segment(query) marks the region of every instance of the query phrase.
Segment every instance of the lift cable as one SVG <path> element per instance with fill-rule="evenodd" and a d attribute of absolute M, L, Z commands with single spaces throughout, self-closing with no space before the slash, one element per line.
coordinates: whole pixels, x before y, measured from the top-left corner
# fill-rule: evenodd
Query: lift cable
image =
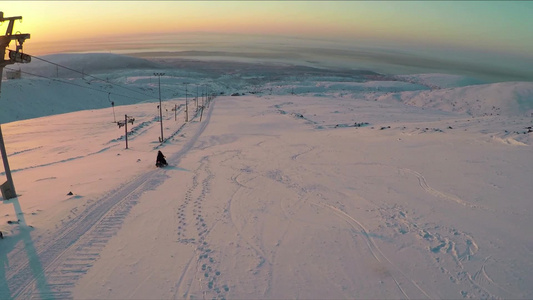
<path fill-rule="evenodd" d="M 22 73 L 33 76 L 43 78 L 61 83 L 63 83 L 73 85 L 79 87 L 88 89 L 100 92 L 114 95 L 141 101 L 146 101 L 146 99 L 142 99 L 129 96 L 110 92 L 108 91 L 82 85 L 72 82 L 68 81 L 60 80 L 56 78 L 52 78 L 42 75 L 34 74 L 29 72 L 13 69 L 6 67 L 5 68 L 5 69 L 13 71 L 21 72 Z M 156 99 L 151 96 L 150 95 L 151 99 Z"/>
<path fill-rule="evenodd" d="M 31 57 L 42 61 L 68 70 L 74 72 L 83 76 L 87 76 L 106 83 L 119 87 L 132 92 L 138 93 L 138 94 L 152 98 L 155 96 L 153 95 L 149 95 L 139 91 L 125 87 L 121 85 L 111 82 L 108 80 L 99 78 L 93 75 L 82 72 L 79 71 L 63 65 L 32 55 L 26 53 L 26 54 L 31 56 Z M 41 77 L 53 80 L 56 80 L 53 78 L 49 78 L 45 76 L 33 74 L 26 72 L 22 72 L 33 76 Z M 186 89 L 175 87 L 171 89 L 180 91 L 184 93 L 186 92 Z M 175 77 L 177 76 L 171 75 L 167 75 L 167 77 Z M 192 85 L 195 83 L 189 83 Z M 188 94 L 191 95 L 193 94 Z M 122 96 L 124 95 L 119 95 Z"/>
<path fill-rule="evenodd" d="M 115 83 L 111 82 L 108 80 L 102 79 L 90 74 L 85 73 L 57 63 L 52 62 L 48 60 L 32 55 L 30 55 L 31 57 L 42 61 L 51 64 L 68 70 L 82 75 L 87 76 L 106 83 L 125 89 L 142 95 L 147 96 L 151 98 L 155 96 L 149 95 L 136 90 L 125 87 Z"/>

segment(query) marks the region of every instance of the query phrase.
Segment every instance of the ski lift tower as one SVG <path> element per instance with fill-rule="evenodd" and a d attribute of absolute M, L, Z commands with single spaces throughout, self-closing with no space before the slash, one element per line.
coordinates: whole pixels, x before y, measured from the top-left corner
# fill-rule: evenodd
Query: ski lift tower
<path fill-rule="evenodd" d="M 162 112 L 161 93 L 160 78 L 165 75 L 165 73 L 157 72 L 153 74 L 155 75 L 153 76 L 158 76 L 159 88 L 159 104 L 160 118 L 161 132 L 160 143 L 162 143 L 164 142 L 163 133 L 163 125 Z"/>
<path fill-rule="evenodd" d="M 3 12 L 0 12 L 0 23 L 7 21 L 9 22 L 5 35 L 0 36 L 0 50 L 2 54 L 0 58 L 0 93 L 1 91 L 1 78 L 3 75 L 3 70 L 6 65 L 17 63 L 29 63 L 31 60 L 31 56 L 23 53 L 22 50 L 22 46 L 25 40 L 30 38 L 30 34 L 12 34 L 13 31 L 14 21 L 23 19 L 21 16 L 11 17 L 4 17 Z M 0 150 L 4 166 L 7 181 L 0 185 L 0 188 L 3 199 L 5 200 L 17 197 L 9 165 L 0 123 Z M 16 50 L 9 50 L 8 60 L 5 60 L 5 53 L 7 48 L 12 40 L 16 40 Z"/>

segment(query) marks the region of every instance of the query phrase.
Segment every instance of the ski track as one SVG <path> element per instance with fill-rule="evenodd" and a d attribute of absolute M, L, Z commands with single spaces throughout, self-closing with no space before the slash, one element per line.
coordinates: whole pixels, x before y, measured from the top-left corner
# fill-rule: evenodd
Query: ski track
<path fill-rule="evenodd" d="M 141 136 L 149 130 L 151 125 L 155 123 L 159 123 L 159 116 L 155 116 L 152 120 L 143 122 L 137 125 L 132 127 L 128 132 L 128 140 L 133 141 L 139 136 Z M 169 138 L 165 139 L 165 142 L 179 133 L 188 124 L 185 121 Z M 115 139 L 109 141 L 105 144 L 109 144 L 124 140 L 126 135 L 122 135 Z M 180 105 L 176 114 L 178 117 L 181 114 L 183 105 Z M 164 146 L 164 143 L 160 143 L 158 146 L 154 147 L 154 151 L 155 150 L 159 149 Z M 190 120 L 192 121 L 196 116 L 196 115 Z M 168 116 L 165 120 L 169 120 Z"/>
<path fill-rule="evenodd" d="M 309 148 L 304 151 L 298 153 L 291 156 L 291 159 L 295 161 L 296 160 L 301 156 L 309 153 L 315 150 L 317 148 L 315 147 L 306 147 Z"/>
<path fill-rule="evenodd" d="M 106 147 L 99 150 L 95 152 L 90 153 L 86 155 L 73 157 L 57 161 L 44 164 L 31 166 L 24 168 L 17 169 L 10 171 L 13 173 L 26 170 L 49 166 L 57 164 L 64 163 L 76 160 L 81 159 L 94 155 L 102 153 L 118 145 L 113 145 L 115 146 Z M 0 175 L 5 175 L 5 172 L 1 172 Z"/>
<path fill-rule="evenodd" d="M 36 251 L 43 266 L 43 274 L 32 274 L 31 266 L 25 263 L 15 269 L 11 268 L 6 277 L 9 285 L 13 287 L 12 291 L 14 298 L 28 299 L 36 296 L 42 298 L 69 298 L 70 292 L 63 289 L 67 286 L 72 287 L 76 280 L 91 266 L 90 262 L 96 260 L 101 249 L 98 245 L 102 247 L 118 228 L 112 225 L 119 225 L 124 212 L 128 212 L 136 198 L 139 190 L 156 172 L 152 171 L 136 178 L 126 185 L 93 204 L 81 212 L 77 217 L 63 224 L 53 238 L 42 245 L 36 245 Z M 37 276 L 44 276 L 50 283 L 48 284 L 51 294 L 40 295 L 35 284 Z M 11 261 L 12 265 L 17 266 L 19 261 L 24 261 L 25 252 L 21 251 Z M 100 237 L 95 232 L 101 232 Z"/>
<path fill-rule="evenodd" d="M 153 147 L 153 150 L 158 150 L 163 147 L 164 147 L 164 145 L 167 141 L 172 139 L 182 131 L 183 129 L 187 124 L 188 123 L 183 123 L 177 130 L 168 137 L 165 139 L 164 139 L 163 143 L 158 144 L 158 145 Z"/>
<path fill-rule="evenodd" d="M 242 242 L 247 245 L 250 250 L 254 252 L 255 256 L 259 262 L 255 267 L 254 275 L 258 274 L 261 268 L 265 266 L 269 269 L 265 272 L 267 275 L 266 282 L 266 286 L 263 292 L 263 297 L 266 297 L 271 289 L 273 279 L 272 274 L 275 256 L 275 253 L 269 260 L 263 245 L 249 237 L 243 232 L 243 228 L 237 224 L 236 217 L 238 214 L 234 212 L 235 207 L 239 203 L 235 203 L 236 195 L 244 189 L 249 190 L 254 189 L 247 186 L 246 183 L 253 180 L 258 176 L 254 176 L 245 183 L 238 180 L 239 177 L 244 174 L 252 174 L 252 172 L 248 166 L 243 168 L 235 168 L 230 162 L 227 166 L 235 170 L 236 174 L 231 176 L 231 180 L 236 187 L 235 191 L 231 195 L 225 206 L 225 210 L 227 214 L 226 218 L 235 230 L 237 238 Z M 243 153 L 239 150 L 230 150 L 217 154 L 219 155 L 234 154 L 218 163 L 224 166 L 226 162 L 236 159 L 239 160 L 239 156 Z"/>
<path fill-rule="evenodd" d="M 460 291 L 461 297 L 469 297 L 485 299 L 487 298 L 494 299 L 499 297 L 489 291 L 489 289 L 494 290 L 494 287 L 506 293 L 512 298 L 517 298 L 514 294 L 504 289 L 491 279 L 486 273 L 484 269 L 485 263 L 487 259 L 485 259 L 481 269 L 472 276 L 466 269 L 464 263 L 472 260 L 476 261 L 475 255 L 479 252 L 479 247 L 472 236 L 453 227 L 428 223 L 424 224 L 418 224 L 413 218 L 408 216 L 405 209 L 395 203 L 392 207 L 386 207 L 378 206 L 378 209 L 387 227 L 394 229 L 396 233 L 401 235 L 408 234 L 415 234 L 420 243 L 421 249 L 426 249 L 428 256 L 432 258 L 435 263 L 434 267 L 447 276 L 451 282 L 457 284 L 461 283 L 464 284 Z M 488 283 L 484 282 L 480 278 L 485 278 Z"/>
<path fill-rule="evenodd" d="M 427 181 L 423 175 L 413 170 L 405 168 L 399 168 L 400 172 L 404 172 L 412 174 L 416 176 L 419 182 L 420 187 L 425 191 L 430 194 L 438 198 L 443 198 L 441 199 L 452 201 L 458 204 L 475 209 L 478 209 L 495 212 L 494 211 L 480 205 L 472 204 L 457 197 L 437 190 L 428 185 Z"/>
<path fill-rule="evenodd" d="M 43 274 L 35 274 L 34 268 L 27 262 L 28 251 L 23 247 L 11 253 L 10 268 L 6 272 L 7 283 L 14 299 L 39 298 L 43 299 L 72 298 L 71 291 L 79 279 L 88 271 L 98 258 L 100 252 L 121 227 L 126 217 L 144 191 L 154 189 L 167 179 L 165 170 L 153 170 L 141 175 L 99 200 L 92 203 L 75 217 L 63 223 L 50 241 L 34 240 L 37 255 L 42 265 Z M 194 173 L 191 184 L 185 194 L 185 199 L 176 212 L 179 224 L 177 242 L 194 247 L 194 255 L 190 258 L 176 283 L 174 298 L 227 299 L 231 287 L 224 283 L 224 275 L 218 269 L 220 265 L 220 254 L 212 249 L 207 237 L 218 221 L 208 224 L 202 210 L 214 176 L 210 170 L 211 157 L 203 157 Z M 369 201 L 376 206 L 389 227 L 395 228 L 402 234 L 411 232 L 418 235 L 421 241 L 428 244 L 428 253 L 438 262 L 438 256 L 450 255 L 455 264 L 449 266 L 437 263 L 442 273 L 448 275 L 451 281 L 468 283 L 478 295 L 462 290 L 463 297 L 499 298 L 490 292 L 503 293 L 510 299 L 517 296 L 496 283 L 486 272 L 485 265 L 490 256 L 485 259 L 479 270 L 472 275 L 465 271 L 463 262 L 471 260 L 479 249 L 473 237 L 452 228 L 432 229 L 426 224 L 418 224 L 397 206 L 386 208 Z M 426 291 L 387 258 L 375 243 L 369 231 L 358 221 L 341 208 L 325 203 L 308 203 L 308 191 L 292 181 L 278 169 L 261 174 L 256 174 L 283 184 L 286 188 L 296 190 L 299 200 L 289 203 L 280 200 L 279 205 L 290 226 L 293 211 L 306 203 L 328 210 L 352 227 L 355 236 L 361 233 L 369 250 L 376 261 L 386 266 L 391 278 L 405 299 L 431 298 Z M 263 296 L 268 296 L 272 285 L 273 267 L 276 263 L 276 251 L 272 251 L 268 258 L 262 244 L 246 237 L 233 218 L 234 196 L 243 189 L 251 189 L 245 185 L 248 181 L 239 180 L 240 175 L 252 173 L 247 167 L 239 170 L 230 178 L 237 188 L 226 204 L 229 221 L 236 230 L 237 236 L 253 250 L 260 261 L 259 268 L 266 264 L 270 270 L 266 290 Z M 400 174 L 410 174 L 416 177 L 421 188 L 430 195 L 473 209 L 495 212 L 483 206 L 472 204 L 457 197 L 437 190 L 430 186 L 423 174 L 407 168 L 397 168 Z M 199 124 L 195 133 L 180 150 L 168 159 L 177 165 L 181 158 L 191 150 L 209 123 L 213 109 L 207 110 L 204 122 Z M 86 155 L 14 171 L 43 167 L 82 158 L 109 150 L 111 146 Z M 182 125 L 162 143 L 153 148 L 158 150 L 181 132 L 189 122 Z M 237 158 L 242 153 L 238 149 L 215 154 L 224 155 L 231 152 L 236 153 L 219 164 Z M 296 162 L 300 156 L 315 151 L 315 146 L 289 157 Z M 288 225 L 277 244 L 282 243 L 288 230 Z M 47 285 L 46 289 L 41 288 L 43 277 Z M 456 234 L 451 237 L 446 235 L 445 230 Z M 135 133 L 139 136 L 149 129 L 145 129 Z M 37 149 L 19 151 L 13 155 Z M 137 130 L 145 128 L 144 121 Z M 190 121 L 198 117 L 198 112 Z M 458 243 L 463 251 L 458 250 Z"/>
<path fill-rule="evenodd" d="M 163 147 L 167 141 L 172 139 L 182 131 L 185 126 L 191 122 L 193 122 L 199 116 L 200 112 L 199 110 L 195 115 L 193 115 L 190 121 L 184 123 L 174 132 L 161 143 L 153 148 L 155 150 L 157 150 Z M 211 110 L 208 111 L 208 116 L 206 116 L 206 120 L 208 118 L 210 119 L 211 114 Z M 194 138 L 195 142 L 199 135 Z M 191 149 L 189 148 L 187 148 L 187 151 Z"/>
<path fill-rule="evenodd" d="M 409 294 L 416 294 L 413 299 L 420 299 L 423 294 L 427 299 L 432 299 L 425 290 L 420 287 L 417 283 L 410 278 L 386 257 L 375 243 L 369 233 L 368 229 L 364 227 L 361 223 L 351 216 L 335 206 L 323 203 L 325 204 L 314 204 L 330 210 L 331 210 L 339 217 L 347 222 L 354 230 L 362 232 L 368 247 L 374 258 L 379 262 L 390 266 L 388 271 L 399 290 L 404 295 L 406 299 L 412 299 L 404 289 L 402 286 L 407 286 L 410 284 L 416 288 L 414 289 L 410 289 Z M 398 277 L 405 279 L 400 283 Z"/>
<path fill-rule="evenodd" d="M 124 220 L 141 195 L 148 190 L 153 190 L 168 178 L 163 170 L 152 170 L 135 178 L 128 183 L 111 192 L 100 200 L 93 202 L 76 217 L 62 224 L 52 238 L 46 241 L 40 240 L 34 243 L 36 254 L 42 266 L 42 273 L 34 274 L 34 267 L 27 260 L 27 250 L 21 249 L 13 254 L 10 258 L 10 267 L 6 274 L 7 283 L 14 299 L 57 299 L 72 298 L 71 291 L 77 282 L 90 268 L 98 258 L 100 252 L 121 227 Z M 170 162 L 178 164 L 182 156 L 189 151 L 208 125 L 213 109 L 209 109 L 204 122 L 199 125 L 196 132 L 180 151 L 170 157 Z M 103 152 L 106 148 L 90 155 Z M 44 278 L 46 288 L 42 287 Z M 228 286 L 223 286 L 225 290 L 229 290 Z"/>
<path fill-rule="evenodd" d="M 427 250 L 428 256 L 432 257 L 440 271 L 448 276 L 452 282 L 465 284 L 460 292 L 462 296 L 487 298 L 498 298 L 488 290 L 498 289 L 513 297 L 514 295 L 497 284 L 486 274 L 484 266 L 472 277 L 466 270 L 463 263 L 471 260 L 478 251 L 479 247 L 473 237 L 452 227 L 431 227 L 431 224 L 416 224 L 413 218 L 409 218 L 405 210 L 397 207 L 383 207 L 372 202 L 368 202 L 374 204 L 389 228 L 393 228 L 401 234 L 411 233 L 417 235 L 417 239 L 422 243 L 422 249 Z M 298 196 L 298 201 L 281 200 L 279 204 L 284 215 L 290 223 L 294 221 L 292 217 L 293 212 L 307 203 L 309 191 L 296 183 L 280 170 L 276 169 L 256 174 L 248 167 L 233 168 L 236 172 L 230 177 L 236 189 L 227 204 L 228 217 L 230 222 L 235 229 L 239 238 L 248 245 L 258 258 L 263 259 L 270 270 L 264 297 L 268 296 L 272 287 L 272 276 L 273 268 L 276 264 L 276 251 L 271 251 L 267 257 L 262 245 L 254 240 L 246 238 L 235 217 L 234 207 L 240 205 L 234 201 L 235 195 L 244 189 L 250 189 L 247 185 L 254 177 L 261 176 L 282 184 L 287 188 L 296 192 Z M 362 233 L 366 244 L 375 260 L 386 267 L 402 298 L 409 299 L 433 299 L 431 291 L 427 291 L 389 259 L 385 255 L 373 240 L 371 234 L 365 226 L 348 214 L 341 208 L 332 205 L 325 203 L 318 204 L 308 203 L 331 211 L 338 217 L 352 227 L 354 234 Z M 418 172 L 393 166 L 388 166 L 400 172 L 415 175 L 421 188 L 429 194 L 470 208 L 491 211 L 486 208 L 478 205 L 474 205 L 455 196 L 447 194 L 430 187 L 425 178 Z M 230 161 L 228 165 L 232 167 L 231 160 L 239 160 L 240 150 L 230 150 L 216 155 L 234 154 L 224 160 L 220 164 Z M 316 150 L 312 147 L 290 156 L 291 161 L 296 161 L 300 156 Z M 451 265 L 445 265 L 437 262 L 447 258 Z M 283 232 L 278 244 L 282 243 L 288 229 Z M 248 173 L 247 180 L 238 179 Z M 376 165 L 371 163 L 367 165 Z"/>
<path fill-rule="evenodd" d="M 300 187 L 297 183 L 293 182 L 290 177 L 285 174 L 280 170 L 272 170 L 261 175 L 277 182 L 281 183 L 287 188 L 295 191 L 298 196 L 298 200 L 293 203 L 292 207 L 300 207 L 306 203 L 320 207 L 322 209 L 330 210 L 338 217 L 346 222 L 356 232 L 362 232 L 366 244 L 375 260 L 380 263 L 388 266 L 388 272 L 398 289 L 405 299 L 423 299 L 421 298 L 433 299 L 426 291 L 386 257 L 374 242 L 367 228 L 354 218 L 335 206 L 325 203 L 315 203 L 306 201 L 308 192 L 305 188 Z M 293 221 L 290 212 L 293 208 L 285 207 L 280 200 L 281 208 L 286 218 L 291 222 Z M 272 256 L 272 261 L 270 265 L 275 262 L 275 251 Z M 301 153 L 307 153 L 315 149 L 310 149 Z M 281 243 L 286 232 L 282 234 Z M 298 154 L 294 156 L 298 157 Z"/>
<path fill-rule="evenodd" d="M 175 299 L 179 299 L 183 297 L 178 296 L 178 294 L 181 288 L 181 286 L 183 282 L 186 275 L 187 274 L 188 274 L 191 267 L 191 265 L 195 257 L 195 254 L 191 256 L 182 273 L 178 281 L 175 286 L 175 292 L 172 298 Z M 185 293 L 183 294 L 187 294 L 188 292 L 188 288 Z"/>
<path fill-rule="evenodd" d="M 152 120 L 143 122 L 139 124 L 132 127 L 128 132 L 128 139 L 131 140 L 135 140 L 135 138 L 142 135 L 150 129 L 150 125 L 154 123 L 159 123 L 158 121 L 159 117 L 154 117 Z M 110 140 L 105 144 L 110 144 L 125 140 L 125 135 L 121 135 L 121 136 L 115 139 Z"/>
<path fill-rule="evenodd" d="M 486 262 L 492 257 L 488 255 L 488 257 L 484 259 L 483 264 L 479 271 L 477 272 L 471 277 L 474 282 L 481 286 L 484 285 L 488 285 L 489 287 L 493 287 L 497 289 L 498 291 L 506 293 L 505 299 L 506 298 L 508 299 L 513 298 L 517 299 L 521 297 L 508 290 L 504 288 L 500 285 L 495 282 L 486 272 L 485 267 Z"/>
<path fill-rule="evenodd" d="M 426 192 L 434 196 L 435 197 L 454 202 L 463 206 L 471 208 L 485 211 L 497 214 L 498 213 L 503 213 L 515 215 L 526 216 L 530 217 L 532 216 L 530 212 L 523 212 L 513 211 L 502 209 L 498 211 L 478 204 L 473 204 L 458 197 L 435 189 L 428 184 L 426 178 L 420 173 L 410 169 L 404 168 L 398 168 L 399 172 L 403 172 L 415 175 L 419 182 L 420 187 Z"/>
<path fill-rule="evenodd" d="M 37 165 L 31 166 L 24 168 L 16 169 L 12 170 L 12 174 L 13 173 L 26 170 L 39 168 L 68 162 L 85 158 L 94 155 L 102 153 L 111 149 L 118 146 L 117 144 L 111 146 L 105 147 L 99 150 L 82 156 L 78 156 L 65 159 L 44 164 Z M 149 130 L 150 125 L 154 124 L 159 117 L 155 117 L 153 120 L 144 122 L 132 128 L 128 133 L 128 139 L 131 141 L 137 137 L 145 133 Z M 181 132 L 185 127 L 189 123 L 183 123 L 169 138 L 165 139 L 165 142 L 172 138 Z M 118 138 L 108 141 L 105 145 L 116 143 L 125 139 L 124 134 Z M 10 155 L 17 155 L 25 152 L 32 151 L 43 147 L 42 147 L 38 147 L 17 152 Z M 157 150 L 163 147 L 165 143 L 161 143 L 156 146 L 152 149 Z M 5 172 L 0 172 L 0 175 L 5 175 Z M 196 115 L 191 119 L 191 121 L 198 116 Z M 140 129 L 145 129 L 141 131 Z"/>
<path fill-rule="evenodd" d="M 41 146 L 37 147 L 36 147 L 22 150 L 17 152 L 13 152 L 13 153 L 8 155 L 8 157 L 14 156 L 20 154 L 27 152 L 29 152 L 40 149 L 41 148 L 43 147 Z"/>
<path fill-rule="evenodd" d="M 340 209 L 332 205 L 326 203 L 328 199 L 322 198 L 326 202 L 317 204 L 317 203 L 305 201 L 308 191 L 292 181 L 290 177 L 284 174 L 279 170 L 275 170 L 266 173 L 264 176 L 278 182 L 282 183 L 288 188 L 297 192 L 299 199 L 292 206 L 300 206 L 307 203 L 317 206 L 323 209 L 331 210 L 335 215 L 343 220 L 357 232 L 362 232 L 365 239 L 366 244 L 375 260 L 382 264 L 389 265 L 388 272 L 398 289 L 406 299 L 412 299 L 409 295 L 416 299 L 420 299 L 424 298 L 431 299 L 427 292 L 408 276 L 399 268 L 388 259 L 374 242 L 367 228 L 353 217 Z M 292 219 L 289 212 L 284 208 L 281 202 L 282 210 L 290 222 Z M 299 154 L 292 156 L 292 160 L 300 155 L 316 150 L 312 148 Z"/>

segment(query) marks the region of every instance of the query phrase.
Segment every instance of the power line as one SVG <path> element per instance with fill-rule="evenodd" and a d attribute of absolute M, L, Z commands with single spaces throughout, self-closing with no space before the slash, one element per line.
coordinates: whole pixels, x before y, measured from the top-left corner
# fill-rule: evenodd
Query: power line
<path fill-rule="evenodd" d="M 47 60 L 43 58 L 25 53 L 25 54 L 29 55 L 33 58 L 37 59 L 55 66 L 60 67 L 84 76 L 90 77 L 105 83 L 139 94 L 150 98 L 154 98 L 154 95 L 149 95 L 134 89 L 131 89 L 115 83 L 105 79 L 99 78 L 93 75 L 85 73 L 69 67 Z M 44 78 L 74 85 L 77 85 L 73 83 L 65 81 L 57 80 L 56 78 L 46 77 L 46 76 L 29 73 L 30 72 L 20 71 L 23 73 L 34 76 Z M 174 87 L 170 90 L 176 90 L 187 94 L 187 90 L 178 87 Z M 85 88 L 91 89 L 103 92 L 103 91 L 97 89 L 86 87 L 87 86 L 78 85 L 79 86 Z M 132 98 L 136 100 L 140 100 L 140 99 L 122 95 L 118 94 L 114 94 L 119 96 Z M 167 75 L 167 77 L 176 77 L 178 76 L 172 75 Z M 146 99 L 142 99 L 143 102 Z"/>
<path fill-rule="evenodd" d="M 129 96 L 115 93 L 104 90 L 99 89 L 78 84 L 73 82 L 60 80 L 56 78 L 52 78 L 42 75 L 34 74 L 29 72 L 8 68 L 6 67 L 5 69 L 13 71 L 19 71 L 22 73 L 33 76 L 43 78 L 61 83 L 73 85 L 79 87 L 88 89 L 104 93 L 111 94 L 115 96 L 119 96 L 132 99 L 141 101 L 145 101 L 147 99 L 142 99 Z"/>
<path fill-rule="evenodd" d="M 136 90 L 125 87 L 109 81 L 109 80 L 102 79 L 90 74 L 85 73 L 57 63 L 52 62 L 43 58 L 28 54 L 29 55 L 33 58 L 37 59 L 42 61 L 68 70 L 82 75 L 87 76 L 106 83 L 134 92 L 142 95 L 150 97 L 154 97 L 153 95 L 149 95 Z"/>
<path fill-rule="evenodd" d="M 124 89 L 149 97 L 153 97 L 152 95 L 148 95 L 144 93 L 125 87 L 109 81 L 110 80 L 105 80 L 89 74 L 84 73 L 86 72 L 81 72 L 77 70 L 58 64 L 39 57 L 31 55 L 31 57 L 49 63 L 53 65 L 58 66 L 71 71 L 75 72 L 84 76 L 87 76 L 104 82 Z"/>

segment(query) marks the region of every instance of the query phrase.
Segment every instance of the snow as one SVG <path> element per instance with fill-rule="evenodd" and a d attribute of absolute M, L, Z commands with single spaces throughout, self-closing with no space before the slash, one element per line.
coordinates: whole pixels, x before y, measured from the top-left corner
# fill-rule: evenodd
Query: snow
<path fill-rule="evenodd" d="M 41 78 L 30 78 L 2 82 L 2 129 L 18 197 L 0 203 L 0 229 L 6 237 L 0 241 L 0 299 L 54 298 L 97 299 L 356 299 L 428 299 L 491 298 L 530 299 L 533 295 L 533 265 L 531 176 L 533 86 L 531 82 L 508 82 L 485 84 L 448 75 L 426 74 L 386 77 L 343 76 L 330 74 L 303 77 L 293 69 L 281 78 L 272 77 L 275 72 L 256 73 L 260 65 L 246 72 L 241 69 L 230 75 L 210 73 L 165 70 L 175 75 L 162 77 L 164 143 L 159 143 L 160 129 L 156 81 L 150 75 L 153 70 L 125 69 L 98 75 L 147 94 L 143 96 L 128 89 L 120 92 L 139 99 L 121 99 L 111 108 L 106 94 Z M 208 82 L 217 95 L 201 115 L 189 96 L 189 122 L 185 122 L 184 73 L 195 95 L 195 85 Z M 128 150 L 125 146 L 125 129 L 115 123 L 126 115 L 136 118 L 128 127 Z M 157 149 L 166 155 L 169 166 L 160 170 L 154 166 Z M 95 81 L 91 85 L 119 93 L 117 86 Z M 255 94 L 250 93 L 250 81 L 255 83 Z M 69 78 L 81 84 L 83 78 Z M 11 100 L 18 96 L 24 104 Z M 228 96 L 235 91 L 245 95 Z"/>
<path fill-rule="evenodd" d="M 458 75 L 433 73 L 434 74 L 421 74 L 399 75 L 395 76 L 400 80 L 404 80 L 410 82 L 417 83 L 428 86 L 434 88 L 450 88 L 480 84 L 484 84 L 485 82 L 475 78 L 467 77 Z"/>
<path fill-rule="evenodd" d="M 533 84 L 530 82 L 504 82 L 500 83 L 468 86 L 456 88 L 450 88 L 427 91 L 422 91 L 402 92 L 383 96 L 379 99 L 398 99 L 407 104 L 422 107 L 429 107 L 447 111 L 452 111 L 464 113 L 474 116 L 499 115 L 512 116 L 520 116 L 529 117 L 533 116 Z"/>

